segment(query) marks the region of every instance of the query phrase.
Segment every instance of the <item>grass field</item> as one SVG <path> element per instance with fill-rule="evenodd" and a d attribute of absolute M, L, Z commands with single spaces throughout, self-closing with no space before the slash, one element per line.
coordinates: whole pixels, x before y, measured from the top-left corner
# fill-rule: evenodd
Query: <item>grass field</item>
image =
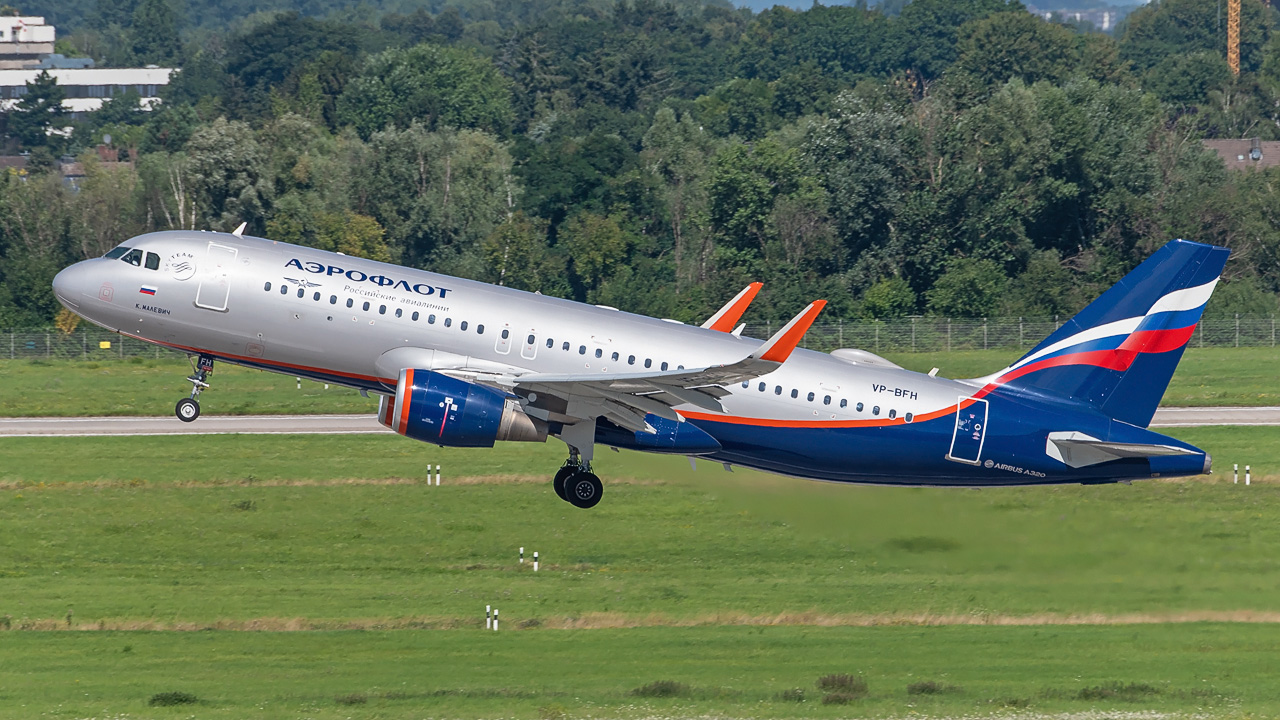
<path fill-rule="evenodd" d="M 1228 718 L 1280 715 L 1280 606 L 1280 531 L 1272 511 L 1280 495 L 1280 433 L 1268 428 L 1190 428 L 1175 433 L 1229 463 L 1234 455 L 1258 468 L 1263 481 L 1247 488 L 1220 474 L 1211 480 L 988 490 L 918 490 L 835 486 L 702 465 L 693 473 L 684 459 L 607 453 L 596 464 L 607 482 L 604 503 L 586 513 L 555 499 L 545 478 L 561 457 L 560 445 L 503 445 L 492 451 L 442 450 L 394 437 L 239 436 L 128 438 L 9 438 L 0 445 L 0 717 L 373 717 L 781 717 L 1051 715 L 1105 709 L 1089 717 L 1159 718 L 1163 712 Z M 817 678 L 842 672 L 860 678 L 837 698 L 851 704 L 824 704 Z M 190 692 L 197 704 L 151 708 L 149 697 Z M 503 632 L 482 631 L 485 604 L 500 608 Z M 440 488 L 420 483 L 427 463 L 444 466 Z M 520 546 L 542 557 L 538 574 L 516 560 Z"/>
<path fill-rule="evenodd" d="M 168 415 L 178 399 L 190 393 L 190 385 L 183 379 L 192 372 L 186 361 L 168 354 L 161 359 L 136 358 L 118 361 L 0 361 L 0 417 L 111 415 Z M 1164 398 L 1165 406 L 1255 406 L 1280 404 L 1280 389 L 1276 369 L 1280 367 L 1280 348 L 1193 348 L 1188 350 Z M 303 381 L 300 390 L 294 377 L 218 364 L 213 377 L 213 388 L 200 398 L 206 413 L 229 415 L 254 414 L 357 413 L 376 411 L 376 400 L 363 398 L 355 391 Z M 922 373 L 939 366 L 941 376 L 959 378 L 984 376 L 1017 359 L 1019 351 L 996 350 L 888 355 L 891 360 Z"/>

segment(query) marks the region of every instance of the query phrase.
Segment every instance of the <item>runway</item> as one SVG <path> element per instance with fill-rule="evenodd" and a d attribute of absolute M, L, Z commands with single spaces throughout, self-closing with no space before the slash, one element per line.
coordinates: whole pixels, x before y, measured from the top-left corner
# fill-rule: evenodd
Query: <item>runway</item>
<path fill-rule="evenodd" d="M 145 417 L 33 418 L 0 418 L 0 437 L 30 437 L 202 435 L 221 434 L 367 434 L 392 432 L 379 424 L 373 415 L 228 416 L 206 415 L 191 423 L 184 423 L 171 416 Z M 1203 407 L 1199 408 L 1161 408 L 1157 412 L 1151 428 L 1192 427 L 1214 425 L 1253 426 L 1280 426 L 1280 407 Z"/>

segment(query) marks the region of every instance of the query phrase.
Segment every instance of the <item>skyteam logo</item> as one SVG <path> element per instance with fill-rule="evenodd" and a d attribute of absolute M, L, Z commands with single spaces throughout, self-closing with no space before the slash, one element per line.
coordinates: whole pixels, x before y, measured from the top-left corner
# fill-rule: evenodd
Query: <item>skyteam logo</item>
<path fill-rule="evenodd" d="M 327 266 L 317 262 L 311 261 L 304 262 L 295 258 L 286 263 L 286 267 L 292 267 L 314 274 L 324 275 L 328 277 L 337 276 L 343 276 L 351 281 L 359 283 L 368 283 L 381 287 L 388 287 L 425 296 L 438 295 L 443 300 L 451 290 L 446 288 L 438 287 L 423 283 L 410 284 L 407 280 L 391 278 L 383 275 L 369 275 L 359 270 L 346 270 L 340 267 L 332 265 Z"/>

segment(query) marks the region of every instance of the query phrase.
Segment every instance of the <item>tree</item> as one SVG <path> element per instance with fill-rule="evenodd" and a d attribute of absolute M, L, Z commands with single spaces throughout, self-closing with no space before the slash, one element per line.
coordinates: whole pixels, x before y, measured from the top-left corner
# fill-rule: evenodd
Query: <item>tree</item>
<path fill-rule="evenodd" d="M 1041 80 L 1060 82 L 1072 73 L 1078 62 L 1075 37 L 1069 29 L 1024 12 L 999 13 L 967 23 L 959 29 L 958 58 L 948 72 L 951 82 L 961 92 L 970 97 L 984 96 L 992 90 L 1016 78 L 1029 85 Z"/>
<path fill-rule="evenodd" d="M 914 0 L 903 8 L 902 13 L 892 22 L 886 54 L 892 57 L 894 66 L 909 71 L 926 82 L 936 79 L 957 59 L 959 30 L 965 23 L 1003 12 L 1025 12 L 1023 5 L 1016 0 Z"/>
<path fill-rule="evenodd" d="M 570 257 L 574 271 L 589 295 L 599 286 L 626 257 L 630 240 L 615 219 L 584 211 L 569 218 L 560 231 L 560 241 Z"/>
<path fill-rule="evenodd" d="M 1197 0 L 1160 0 L 1140 7 L 1127 17 L 1120 43 L 1121 57 L 1132 64 L 1139 73 L 1144 73 L 1171 55 L 1206 52 L 1225 57 L 1226 47 L 1225 18 L 1220 17 L 1218 5 Z M 1241 5 L 1240 42 L 1241 69 L 1245 72 L 1256 72 L 1262 65 L 1262 48 L 1267 43 L 1269 31 L 1262 4 L 1254 0 L 1244 0 Z"/>
<path fill-rule="evenodd" d="M 133 53 L 139 62 L 171 67 L 178 62 L 181 52 L 181 45 L 178 32 L 178 16 L 169 0 L 141 0 L 132 14 L 132 25 Z"/>
<path fill-rule="evenodd" d="M 262 230 L 273 190 L 270 179 L 264 172 L 266 168 L 264 153 L 247 123 L 219 118 L 211 124 L 194 132 L 187 144 L 187 162 L 184 173 L 199 220 L 198 226 L 227 230 L 233 229 L 243 220 L 258 231 Z"/>
<path fill-rule="evenodd" d="M 389 128 L 407 128 L 413 120 L 422 123 L 428 130 L 449 127 L 483 130 L 498 135 L 506 134 L 511 125 L 510 82 L 500 75 L 491 61 L 467 50 L 423 44 L 406 50 L 390 50 L 370 58 L 361 73 L 347 87 L 339 103 L 339 115 L 344 123 L 352 125 L 363 138 L 368 139 L 375 132 Z"/>
<path fill-rule="evenodd" d="M 27 148 L 43 147 L 58 143 L 50 139 L 49 130 L 63 126 L 67 112 L 62 103 L 66 96 L 65 92 L 47 70 L 42 70 L 34 79 L 25 83 L 25 93 L 9 113 L 8 122 L 9 133 Z"/>
<path fill-rule="evenodd" d="M 902 317 L 914 313 L 918 302 L 917 296 L 908 283 L 900 277 L 893 277 L 880 280 L 868 288 L 862 297 L 861 313 L 863 317 L 879 319 Z"/>
<path fill-rule="evenodd" d="M 930 312 L 938 316 L 954 318 L 977 318 L 995 315 L 998 310 L 1002 292 L 1008 280 L 1000 267 L 992 261 L 969 258 L 955 258 L 949 265 L 947 270 L 927 293 Z"/>
<path fill-rule="evenodd" d="M 509 219 L 498 226 L 483 242 L 482 250 L 487 270 L 484 280 L 499 285 L 529 291 L 541 290 L 547 277 L 546 221 L 530 218 L 521 212 L 516 212 Z"/>
<path fill-rule="evenodd" d="M 1143 84 L 1146 89 L 1156 94 L 1162 101 L 1183 106 L 1192 106 L 1205 102 L 1212 90 L 1219 90 L 1227 86 L 1231 80 L 1230 70 L 1225 60 L 1219 53 L 1206 51 L 1171 54 L 1156 62 L 1143 76 Z"/>

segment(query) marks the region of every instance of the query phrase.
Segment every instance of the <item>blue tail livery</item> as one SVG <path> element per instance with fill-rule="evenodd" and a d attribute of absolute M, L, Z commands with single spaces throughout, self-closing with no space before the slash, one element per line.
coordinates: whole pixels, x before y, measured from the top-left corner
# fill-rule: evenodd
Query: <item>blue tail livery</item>
<path fill-rule="evenodd" d="M 1007 388 L 1030 390 L 1081 401 L 1118 420 L 1140 427 L 1148 426 L 1217 283 L 1229 253 L 1228 249 L 1182 240 L 1171 241 L 1015 363 L 983 381 Z"/>

